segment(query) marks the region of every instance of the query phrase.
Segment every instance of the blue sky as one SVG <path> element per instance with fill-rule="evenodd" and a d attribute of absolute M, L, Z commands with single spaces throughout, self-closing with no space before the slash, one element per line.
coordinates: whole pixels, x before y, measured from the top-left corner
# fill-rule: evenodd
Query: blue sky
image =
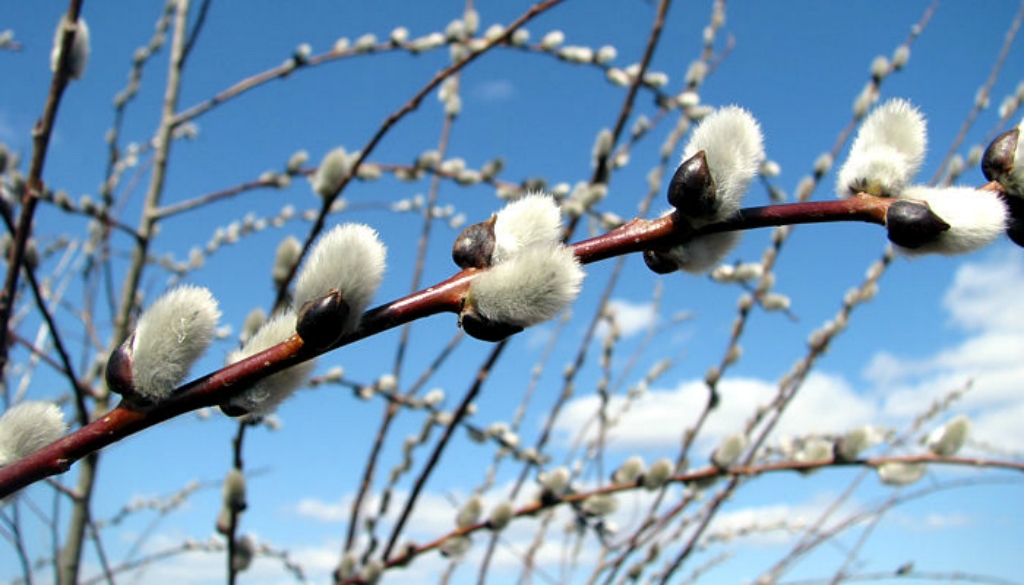
<path fill-rule="evenodd" d="M 903 427 L 937 398 L 973 379 L 973 390 L 938 420 L 963 411 L 975 418 L 976 439 L 1024 453 L 1021 436 L 1024 326 L 1014 293 L 1024 285 L 1024 254 L 1004 240 L 967 258 L 898 259 L 883 280 L 878 298 L 857 310 L 784 420 L 780 434 L 839 432 L 870 421 Z M 738 104 L 754 112 L 764 129 L 768 156 L 783 168 L 775 183 L 789 194 L 845 126 L 876 55 L 890 56 L 928 5 L 924 2 L 842 4 L 806 0 L 783 3 L 730 2 L 715 49 L 736 42 L 699 91 L 702 104 Z M 164 202 L 173 203 L 250 181 L 305 148 L 313 164 L 333 147 L 361 148 L 384 119 L 448 63 L 446 48 L 416 57 L 401 51 L 341 60 L 270 82 L 196 119 L 197 139 L 175 143 Z M 241 529 L 294 554 L 320 582 L 336 563 L 350 501 L 384 403 L 359 401 L 345 388 L 326 386 L 296 395 L 280 412 L 281 430 L 250 432 L 246 452 L 251 507 Z M 497 155 L 505 158 L 504 180 L 544 177 L 551 184 L 588 179 L 594 137 L 613 123 L 625 93 L 594 67 L 568 65 L 546 55 L 502 49 L 467 68 L 461 79 L 462 111 L 448 149 L 476 169 Z M 697 383 L 724 352 L 741 288 L 691 276 L 654 277 L 638 258 L 630 258 L 613 296 L 626 332 L 613 361 L 619 372 L 650 326 L 685 311 L 694 317 L 669 329 L 641 358 L 628 381 L 634 384 L 660 357 L 679 361 L 621 421 L 606 457 L 609 467 L 637 452 L 649 460 L 672 452 L 704 396 Z M 743 340 L 744 357 L 723 383 L 723 403 L 694 451 L 694 465 L 771 394 L 775 383 L 804 353 L 808 334 L 834 315 L 846 293 L 885 248 L 884 232 L 872 225 L 829 225 L 796 228 L 777 262 L 776 290 L 791 297 L 796 318 L 755 311 Z M 239 6 L 215 2 L 186 71 L 180 106 L 188 108 L 242 79 L 280 64 L 302 42 L 319 55 L 342 36 L 354 39 L 369 31 L 383 40 L 395 26 L 406 26 L 413 38 L 437 31 L 462 14 L 461 2 L 259 2 Z M 948 491 L 898 508 L 879 525 L 855 569 L 887 571 L 912 558 L 922 571 L 958 569 L 1017 579 L 1012 552 L 1022 544 L 1019 486 L 998 484 Z M 207 420 L 186 416 L 112 447 L 104 456 L 95 515 L 109 518 L 128 500 L 172 493 L 192 481 L 213 482 L 159 524 L 146 548 L 210 537 L 219 501 L 217 483 L 228 467 L 234 424 L 215 413 Z M 907 68 L 884 81 L 881 98 L 904 97 L 920 107 L 928 119 L 930 148 L 919 180 L 931 177 L 985 82 L 1017 4 L 951 2 L 942 4 L 913 47 Z M 161 3 L 86 2 L 84 12 L 92 33 L 92 54 L 86 74 L 66 93 L 46 170 L 46 182 L 77 197 L 96 194 L 106 167 L 105 133 L 113 121 L 112 97 L 123 88 L 133 51 L 148 41 Z M 63 4 L 0 4 L 0 29 L 13 28 L 22 51 L 1 53 L 0 141 L 28 158 L 30 131 L 48 89 L 50 42 Z M 298 219 L 222 247 L 185 280 L 211 288 L 235 333 L 250 309 L 272 303 L 270 271 L 275 246 L 288 234 L 303 237 L 310 224 Z M 570 0 L 527 25 L 535 41 L 554 28 L 564 31 L 567 45 L 616 46 L 616 67 L 638 61 L 657 3 L 638 0 Z M 391 213 L 385 206 L 428 192 L 428 180 L 407 184 L 388 178 L 346 190 L 350 210 L 332 219 L 372 224 L 390 249 L 380 303 L 408 293 L 420 220 L 415 214 Z M 834 470 L 812 476 L 756 479 L 729 505 L 719 527 L 813 518 L 855 477 L 855 470 Z M 305 180 L 296 179 L 288 189 L 255 191 L 165 221 L 154 248 L 180 259 L 246 213 L 272 218 L 287 204 L 301 211 L 319 205 Z M 433 479 L 410 536 L 421 540 L 450 529 L 457 501 L 480 483 L 493 453 L 460 437 Z M 520 334 L 486 386 L 474 419 L 481 426 L 510 419 L 555 326 L 546 324 Z M 545 370 L 522 430 L 524 444 L 532 443 L 561 387 L 561 368 L 572 359 L 611 269 L 610 263 L 589 268 L 585 289 Z M 651 68 L 669 75 L 668 93 L 680 92 L 688 65 L 699 55 L 711 4 L 676 3 Z M 443 110 L 434 93 L 389 133 L 369 160 L 402 165 L 437 145 Z M 725 549 L 737 555 L 707 575 L 711 583 L 754 579 L 788 549 L 785 537 L 770 533 L 698 554 L 683 574 Z M 632 149 L 630 164 L 614 175 L 601 210 L 632 217 L 673 116 Z M 399 335 L 392 332 L 324 357 L 317 371 L 340 365 L 352 381 L 368 384 L 392 368 Z M 145 142 L 154 132 L 165 72 L 166 49 L 145 70 L 140 94 L 128 110 L 122 141 Z M 599 344 L 595 344 L 556 432 L 555 462 L 565 458 L 571 441 L 593 411 Z M 990 102 L 960 148 L 961 155 L 1000 128 L 998 106 L 1024 79 L 1024 63 L 1018 42 L 992 88 Z M 400 385 L 407 388 L 456 330 L 453 315 L 432 318 L 414 327 Z M 427 385 L 446 389 L 449 407 L 464 392 L 489 347 L 468 339 Z M 490 186 L 460 187 L 445 181 L 438 202 L 475 223 L 501 206 Z M 197 555 L 150 568 L 145 581 L 219 582 L 222 563 L 216 555 Z M 436 223 L 423 282 L 437 282 L 454 272 L 447 251 L 458 230 Z M 39 212 L 35 231 L 46 245 L 60 232 L 84 238 L 87 222 L 46 205 Z M 108 533 L 108 554 L 121 559 L 153 515 L 144 513 Z M 786 577 L 829 577 L 844 555 L 826 546 Z M 421 415 L 400 416 L 382 464 L 383 476 L 399 459 L 403 437 L 420 432 Z M 529 6 L 523 2 L 479 2 L 482 27 L 511 21 Z M 446 564 L 430 554 L 418 567 L 395 575 L 393 582 L 435 582 Z M 770 241 L 770 230 L 749 233 L 729 260 L 757 261 Z M 124 222 L 137 223 L 146 159 L 136 188 L 122 188 Z M 849 506 L 871 506 L 891 494 L 869 476 Z M 29 398 L 59 394 L 59 379 L 41 369 L 28 388 Z M 260 560 L 245 582 L 288 582 L 277 563 Z M 562 525 L 556 521 L 543 566 L 557 574 Z M 218 342 L 194 373 L 216 369 L 234 341 Z M 168 275 L 153 267 L 143 281 L 150 300 L 166 287 Z M 498 501 L 516 473 L 506 463 L 487 502 Z M 526 521 L 507 535 L 511 546 L 526 546 L 535 526 Z M 14 576 L 12 548 L 0 544 L 0 579 Z M 28 540 L 38 554 L 46 554 L 47 533 L 36 525 Z M 652 94 L 640 95 L 633 116 L 655 114 Z M 965 474 L 932 471 L 919 488 Z M 28 496 L 47 509 L 52 491 L 36 487 Z M 519 574 L 510 553 L 499 564 L 500 577 Z M 747 198 L 752 206 L 767 202 L 766 190 L 755 184 Z M 63 313 L 79 354 L 81 324 Z M 834 198 L 831 172 L 813 198 Z M 118 288 L 127 261 L 116 257 L 112 265 Z M 74 275 L 67 277 L 69 301 L 82 293 Z M 981 172 L 971 169 L 961 182 L 979 186 Z M 658 282 L 663 287 L 660 309 L 649 304 Z M 469 582 L 476 571 L 464 566 L 456 577 Z M 1006 480 L 1007 474 L 984 473 L 981 479 Z"/>

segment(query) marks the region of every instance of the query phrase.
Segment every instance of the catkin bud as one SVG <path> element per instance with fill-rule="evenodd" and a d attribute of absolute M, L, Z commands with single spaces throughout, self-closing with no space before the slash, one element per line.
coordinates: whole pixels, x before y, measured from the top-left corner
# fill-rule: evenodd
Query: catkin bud
<path fill-rule="evenodd" d="M 222 488 L 222 492 L 223 506 L 236 513 L 245 510 L 247 506 L 246 495 L 246 480 L 242 471 L 236 468 L 232 468 L 225 478 Z"/>
<path fill-rule="evenodd" d="M 946 255 L 969 253 L 991 244 L 1007 227 L 1007 208 L 1002 199 L 994 192 L 964 187 L 933 188 L 929 187 L 911 187 L 902 192 L 899 200 L 890 207 L 887 213 L 886 224 L 890 240 L 899 245 L 902 253 L 909 255 L 936 253 Z"/>
<path fill-rule="evenodd" d="M 51 53 L 51 71 L 56 72 L 61 62 L 62 54 L 62 42 L 65 30 L 74 30 L 74 37 L 67 60 L 67 71 L 70 79 L 79 79 L 83 76 L 90 53 L 90 38 L 89 29 L 83 17 L 79 16 L 78 20 L 73 23 L 68 21 L 67 15 L 63 15 L 59 22 L 55 34 L 53 46 Z"/>
<path fill-rule="evenodd" d="M 748 441 L 746 436 L 740 433 L 736 433 L 727 437 L 713 453 L 711 459 L 713 465 L 718 468 L 723 470 L 734 464 L 744 452 L 747 446 Z"/>
<path fill-rule="evenodd" d="M 51 402 L 39 401 L 25 401 L 10 407 L 0 418 L 0 468 L 23 458 L 60 438 L 67 430 L 63 413 L 57 405 Z"/>
<path fill-rule="evenodd" d="M 659 489 L 664 486 L 671 477 L 675 470 L 675 466 L 673 462 L 665 457 L 654 462 L 644 475 L 642 480 L 645 488 L 652 491 Z"/>
<path fill-rule="evenodd" d="M 230 416 L 240 416 L 244 415 L 263 416 L 271 414 L 277 407 L 305 382 L 315 365 L 313 359 L 290 367 L 260 380 L 250 387 L 236 394 L 220 405 L 221 410 Z M 286 340 L 295 333 L 296 315 L 289 309 L 275 315 L 255 333 L 243 347 L 229 355 L 227 362 L 231 364 L 256 354 Z"/>
<path fill-rule="evenodd" d="M 294 267 L 300 256 L 302 249 L 302 243 L 294 236 L 290 235 L 281 241 L 277 248 L 272 273 L 273 283 L 278 286 L 282 285 L 287 278 L 293 273 Z"/>
<path fill-rule="evenodd" d="M 954 455 L 958 452 L 965 442 L 970 430 L 970 420 L 964 415 L 959 415 L 942 426 L 935 429 L 928 437 L 926 443 L 929 450 L 936 455 L 944 457 L 949 457 Z"/>
<path fill-rule="evenodd" d="M 342 181 L 350 174 L 351 164 L 348 153 L 342 146 L 330 151 L 324 156 L 316 172 L 311 178 L 313 190 L 322 197 L 332 196 L 340 189 Z"/>
<path fill-rule="evenodd" d="M 927 470 L 927 466 L 923 463 L 915 463 L 891 462 L 881 465 L 876 469 L 880 480 L 883 484 L 900 487 L 912 484 L 921 479 Z"/>
<path fill-rule="evenodd" d="M 463 529 L 478 523 L 482 512 L 482 500 L 478 494 L 475 494 L 469 498 L 459 510 L 456 516 L 456 525 L 458 529 Z"/>
<path fill-rule="evenodd" d="M 208 289 L 186 285 L 165 293 L 142 314 L 132 335 L 114 353 L 108 362 L 106 378 L 109 388 L 128 397 L 139 398 L 148 402 L 157 402 L 168 397 L 174 388 L 183 381 L 192 365 L 206 350 L 212 341 L 216 324 L 220 314 L 216 301 Z"/>
<path fill-rule="evenodd" d="M 513 518 L 515 513 L 512 503 L 507 501 L 503 501 L 496 506 L 491 512 L 488 518 L 487 523 L 488 527 L 493 531 L 498 532 L 507 527 Z"/>
<path fill-rule="evenodd" d="M 922 114 L 907 101 L 893 98 L 872 111 L 863 122 L 852 144 L 849 156 L 838 175 L 837 192 L 841 198 L 860 192 L 881 196 L 897 196 L 904 190 L 918 170 L 923 160 L 927 141 L 925 121 Z"/>
<path fill-rule="evenodd" d="M 612 483 L 616 485 L 626 485 L 634 483 L 644 472 L 645 464 L 643 458 L 639 456 L 632 456 L 625 461 L 612 475 Z"/>

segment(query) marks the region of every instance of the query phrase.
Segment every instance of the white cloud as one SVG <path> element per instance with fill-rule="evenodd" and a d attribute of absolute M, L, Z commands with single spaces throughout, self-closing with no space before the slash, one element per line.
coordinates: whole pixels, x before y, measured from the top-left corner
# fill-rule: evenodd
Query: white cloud
<path fill-rule="evenodd" d="M 649 448 L 670 448 L 678 445 L 683 432 L 694 424 L 707 399 L 707 390 L 702 380 L 689 380 L 672 389 L 650 391 L 629 407 L 609 434 L 609 443 L 613 448 L 626 449 Z M 872 399 L 859 396 L 849 384 L 839 377 L 818 372 L 810 375 L 796 400 L 792 403 L 776 429 L 776 434 L 804 434 L 848 429 L 872 421 L 878 413 Z M 721 402 L 701 429 L 699 449 L 710 450 L 720 440 L 743 426 L 759 406 L 768 404 L 776 395 L 777 384 L 750 378 L 726 378 L 719 385 Z M 571 401 L 556 425 L 560 435 L 568 441 L 596 415 L 601 401 L 595 396 L 587 396 Z M 617 413 L 626 399 L 618 397 L 611 401 L 610 412 Z M 594 432 L 593 424 L 586 427 Z"/>
<path fill-rule="evenodd" d="M 885 415 L 899 419 L 908 418 L 921 413 L 933 402 L 951 391 L 971 383 L 971 389 L 953 409 L 967 410 L 975 420 L 973 438 L 1001 447 L 1024 451 L 1024 437 L 1016 429 L 1024 412 L 1024 309 L 1019 296 L 1024 287 L 1024 253 L 1015 249 L 997 251 L 981 261 L 961 266 L 944 298 L 944 305 L 949 313 L 951 324 L 970 333 L 966 339 L 931 356 L 919 359 L 909 359 L 890 352 L 876 354 L 864 370 L 864 377 L 875 385 L 875 390 L 884 402 Z"/>
<path fill-rule="evenodd" d="M 626 338 L 646 330 L 656 323 L 658 316 L 655 310 L 655 306 L 653 302 L 639 303 L 633 303 L 624 299 L 612 299 L 608 304 L 607 310 L 614 315 L 615 322 L 619 329 L 619 337 Z M 601 320 L 595 334 L 600 338 L 605 338 L 609 332 L 609 326 L 607 321 Z"/>
<path fill-rule="evenodd" d="M 497 79 L 483 82 L 475 85 L 470 92 L 472 96 L 486 102 L 500 102 L 509 100 L 515 95 L 515 89 L 513 83 L 507 79 Z"/>

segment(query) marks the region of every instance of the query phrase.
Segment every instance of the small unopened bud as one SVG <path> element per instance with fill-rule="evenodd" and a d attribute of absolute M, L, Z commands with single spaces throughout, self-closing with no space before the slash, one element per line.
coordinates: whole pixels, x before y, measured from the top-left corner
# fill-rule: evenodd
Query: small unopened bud
<path fill-rule="evenodd" d="M 615 512 L 618 508 L 618 500 L 612 494 L 595 494 L 585 499 L 581 507 L 584 514 L 591 516 L 598 517 L 606 516 Z"/>
<path fill-rule="evenodd" d="M 844 461 L 853 461 L 859 458 L 860 454 L 865 450 L 871 447 L 872 443 L 872 431 L 870 427 L 865 426 L 851 430 L 837 441 L 835 445 L 835 454 L 836 458 Z"/>
<path fill-rule="evenodd" d="M 368 562 L 359 573 L 359 580 L 366 585 L 376 585 L 380 580 L 384 571 L 384 565 L 380 560 L 374 559 Z"/>
<path fill-rule="evenodd" d="M 544 491 L 557 498 L 561 498 L 569 490 L 570 474 L 569 469 L 563 466 L 554 469 L 548 472 L 542 472 L 538 477 L 538 481 L 541 485 Z"/>
<path fill-rule="evenodd" d="M 887 227 L 892 241 L 903 247 L 902 252 L 909 255 L 931 253 L 948 255 L 968 253 L 989 245 L 1007 228 L 1007 206 L 1001 197 L 994 192 L 963 187 L 934 188 L 926 187 L 912 187 L 905 190 L 887 214 Z M 894 213 L 893 207 L 904 201 L 912 202 L 919 207 L 902 207 Z M 894 230 L 898 237 L 908 243 L 893 238 Z"/>
<path fill-rule="evenodd" d="M 460 559 L 469 551 L 472 546 L 472 539 L 468 536 L 463 535 L 459 536 L 453 536 L 444 540 L 439 547 L 439 551 L 445 558 Z"/>
<path fill-rule="evenodd" d="M 612 483 L 616 485 L 626 485 L 634 483 L 644 472 L 645 464 L 643 458 L 639 456 L 633 456 L 626 460 L 612 475 Z"/>
<path fill-rule="evenodd" d="M 884 78 L 888 74 L 890 65 L 889 61 L 884 55 L 878 55 L 873 61 L 871 65 L 871 74 L 876 83 Z"/>
<path fill-rule="evenodd" d="M 308 161 L 308 152 L 304 150 L 299 150 L 290 156 L 286 164 L 286 172 L 289 174 L 296 174 L 300 172 L 302 168 Z"/>
<path fill-rule="evenodd" d="M 375 35 L 370 32 L 359 37 L 353 44 L 353 50 L 357 53 L 367 52 L 373 48 L 377 43 L 377 39 Z"/>
<path fill-rule="evenodd" d="M 900 487 L 912 484 L 921 479 L 927 470 L 927 466 L 923 463 L 914 463 L 890 462 L 877 467 L 877 472 L 880 480 L 883 484 Z"/>
<path fill-rule="evenodd" d="M 65 29 L 74 29 L 74 37 L 67 60 L 67 71 L 70 79 L 79 79 L 83 76 L 90 53 L 90 40 L 89 29 L 84 19 L 80 15 L 75 23 L 70 23 L 65 14 L 59 22 L 55 33 L 54 42 L 51 54 L 51 71 L 56 72 L 61 62 L 62 54 L 62 43 Z"/>
<path fill-rule="evenodd" d="M 886 226 L 889 240 L 900 246 L 911 249 L 917 248 L 936 239 L 941 233 L 950 229 L 950 225 L 944 221 L 933 212 L 928 205 L 920 201 L 902 199 L 894 202 L 888 209 L 886 216 Z"/>
<path fill-rule="evenodd" d="M 531 192 L 518 200 L 505 206 L 495 217 L 493 229 L 495 239 L 492 263 L 497 264 L 515 257 L 521 250 L 534 246 L 553 247 L 560 241 L 562 224 L 560 210 L 552 197 L 542 192 Z"/>
<path fill-rule="evenodd" d="M 789 309 L 790 305 L 790 300 L 788 296 L 776 293 L 769 293 L 762 295 L 760 299 L 761 305 L 766 311 L 784 311 Z"/>
<path fill-rule="evenodd" d="M 551 50 L 556 48 L 564 42 L 564 33 L 559 30 L 553 30 L 545 35 L 540 42 L 541 49 L 546 50 Z"/>
<path fill-rule="evenodd" d="M 527 327 L 553 318 L 574 300 L 579 291 L 584 274 L 571 249 L 559 245 L 554 247 L 540 246 L 531 246 L 510 259 L 495 266 L 473 279 L 460 319 L 465 328 L 468 316 L 471 327 L 488 323 L 504 326 L 506 330 Z M 467 333 L 480 333 L 467 328 Z"/>
<path fill-rule="evenodd" d="M 232 468 L 225 478 L 222 488 L 223 505 L 230 510 L 236 513 L 245 510 L 247 506 L 246 495 L 246 480 L 242 471 L 236 468 Z"/>
<path fill-rule="evenodd" d="M 727 437 L 713 453 L 711 459 L 712 464 L 723 471 L 736 462 L 746 449 L 748 441 L 746 436 L 740 433 L 736 433 Z"/>
<path fill-rule="evenodd" d="M 489 219 L 469 226 L 462 231 L 453 244 L 452 257 L 456 265 L 463 269 L 470 268 L 484 268 L 490 266 L 495 246 L 495 239 L 494 226 L 497 216 L 493 216 Z"/>
<path fill-rule="evenodd" d="M 762 133 L 758 121 L 747 111 L 734 105 L 715 110 L 704 118 L 695 130 L 683 153 L 684 165 L 702 150 L 705 154 L 704 169 L 696 168 L 698 181 L 693 186 L 702 189 L 708 188 L 702 177 L 704 172 L 710 173 L 715 194 L 712 213 L 706 212 L 709 202 L 700 189 L 697 210 L 705 212 L 696 217 L 710 216 L 710 220 L 722 220 L 732 215 L 739 209 L 742 198 L 765 158 Z"/>
<path fill-rule="evenodd" d="M 908 61 L 910 54 L 909 46 L 905 44 L 898 46 L 893 55 L 892 60 L 892 66 L 894 70 L 902 69 Z"/>
<path fill-rule="evenodd" d="M 349 320 L 350 308 L 340 292 L 332 289 L 326 296 L 308 302 L 298 310 L 296 325 L 296 331 L 306 345 L 318 350 L 328 348 L 342 336 L 346 330 L 346 324 Z"/>
<path fill-rule="evenodd" d="M 351 168 L 349 156 L 344 147 L 338 147 L 327 153 L 322 160 L 315 174 L 310 178 L 314 191 L 323 197 L 333 196 L 340 188 L 343 180 L 349 175 Z"/>
<path fill-rule="evenodd" d="M 43 401 L 25 401 L 10 407 L 0 418 L 0 468 L 23 458 L 60 438 L 67 430 L 63 413 L 55 403 Z"/>
<path fill-rule="evenodd" d="M 297 279 L 293 305 L 299 308 L 334 291 L 338 291 L 349 309 L 340 335 L 354 330 L 382 280 L 385 263 L 386 250 L 373 229 L 362 224 L 344 224 L 336 227 L 322 236 L 313 247 Z"/>
<path fill-rule="evenodd" d="M 169 396 L 172 390 L 183 381 L 192 365 L 206 350 L 212 341 L 220 312 L 216 302 L 209 290 L 200 287 L 182 286 L 163 295 L 142 314 L 132 335 L 111 357 L 107 370 L 108 387 L 113 391 L 148 402 L 157 402 Z"/>
<path fill-rule="evenodd" d="M 879 196 L 897 196 L 905 189 L 921 165 L 927 143 L 926 127 L 923 115 L 906 100 L 894 99 L 886 102 L 871 112 L 864 121 L 854 140 L 847 160 L 839 171 L 836 191 L 841 198 L 860 192 L 865 192 Z"/>
<path fill-rule="evenodd" d="M 717 207 L 716 191 L 717 187 L 708 167 L 705 151 L 701 150 L 680 164 L 669 183 L 668 192 L 668 202 L 686 217 L 691 218 L 704 218 L 714 214 Z"/>
<path fill-rule="evenodd" d="M 243 344 L 249 341 L 252 337 L 267 321 L 267 316 L 265 312 L 262 308 L 257 307 L 250 311 L 247 315 L 243 323 L 239 337 L 239 341 Z"/>
<path fill-rule="evenodd" d="M 959 415 L 942 426 L 935 429 L 928 437 L 926 442 L 929 450 L 936 455 L 944 457 L 949 457 L 954 455 L 958 452 L 965 442 L 970 430 L 970 421 L 965 415 Z"/>
<path fill-rule="evenodd" d="M 491 512 L 487 521 L 488 528 L 496 532 L 500 531 L 507 527 L 513 518 L 515 513 L 512 503 L 507 501 L 503 501 L 496 506 Z"/>
<path fill-rule="evenodd" d="M 675 470 L 675 466 L 673 462 L 665 457 L 654 462 L 643 476 L 642 482 L 645 488 L 652 491 L 659 489 L 664 486 L 671 477 Z"/>
<path fill-rule="evenodd" d="M 617 55 L 617 51 L 615 47 L 610 45 L 607 45 L 600 47 L 593 57 L 596 64 L 606 64 L 615 59 Z"/>
<path fill-rule="evenodd" d="M 479 495 L 472 495 L 459 510 L 456 516 L 456 526 L 460 529 L 466 528 L 479 522 L 482 511 L 482 501 Z"/>
<path fill-rule="evenodd" d="M 231 560 L 232 569 L 236 572 L 240 573 L 245 571 L 249 568 L 256 553 L 256 544 L 251 536 L 245 535 L 235 541 L 234 554 Z"/>
<path fill-rule="evenodd" d="M 272 277 L 275 285 L 280 286 L 293 273 L 295 264 L 297 262 L 302 249 L 302 243 L 294 236 L 290 235 L 280 242 L 276 251 L 274 263 L 272 271 Z"/>
<path fill-rule="evenodd" d="M 998 181 L 1006 189 L 1008 194 L 1024 197 L 1024 162 L 1021 162 L 1021 151 L 1024 147 L 1024 134 L 1020 127 L 1015 127 L 997 137 L 988 147 L 985 151 L 982 158 L 982 169 L 986 178 L 991 181 Z"/>
<path fill-rule="evenodd" d="M 230 416 L 264 416 L 272 413 L 278 405 L 293 394 L 307 379 L 315 364 L 312 359 L 286 369 L 264 378 L 220 404 L 221 411 Z M 296 318 L 295 313 L 289 309 L 273 316 L 264 326 L 260 328 L 242 348 L 231 353 L 226 361 L 230 364 L 235 363 L 287 340 L 295 332 Z"/>

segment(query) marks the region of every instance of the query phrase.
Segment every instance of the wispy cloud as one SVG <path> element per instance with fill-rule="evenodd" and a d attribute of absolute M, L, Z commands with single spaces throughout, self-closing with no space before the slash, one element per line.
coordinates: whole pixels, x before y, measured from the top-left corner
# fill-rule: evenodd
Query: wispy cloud
<path fill-rule="evenodd" d="M 624 299 L 613 299 L 608 304 L 607 311 L 612 315 L 617 326 L 621 337 L 626 338 L 649 328 L 657 321 L 657 315 L 654 303 L 650 302 L 642 303 L 633 303 Z M 601 321 L 596 332 L 598 337 L 603 338 L 609 334 L 609 326 L 607 321 Z"/>
<path fill-rule="evenodd" d="M 695 423 L 707 400 L 707 390 L 702 380 L 689 380 L 674 388 L 650 391 L 633 404 L 609 433 L 608 446 L 614 449 L 669 448 L 677 446 L 684 431 Z M 877 412 L 872 400 L 858 395 L 850 384 L 838 376 L 816 373 L 809 376 L 799 396 L 788 409 L 776 430 L 777 434 L 805 434 L 846 429 L 870 422 L 876 417 Z M 742 427 L 760 405 L 767 405 L 776 395 L 777 385 L 773 382 L 749 378 L 726 378 L 720 385 L 721 403 L 704 425 L 699 439 L 701 449 L 708 451 L 724 437 Z M 572 401 L 556 426 L 561 436 L 570 442 L 588 420 L 595 416 L 599 403 L 599 397 L 588 396 Z M 610 413 L 618 412 L 624 404 L 624 397 L 611 400 Z"/>
<path fill-rule="evenodd" d="M 512 82 L 507 79 L 497 79 L 482 82 L 473 86 L 470 91 L 470 95 L 475 98 L 485 102 L 500 102 L 509 100 L 515 95 L 515 88 Z"/>
<path fill-rule="evenodd" d="M 1019 422 L 1024 416 L 1024 396 L 1021 391 L 1024 375 L 1024 308 L 1019 298 L 1019 291 L 1024 290 L 1024 253 L 1016 249 L 996 251 L 981 261 L 965 264 L 956 273 L 953 283 L 943 298 L 952 325 L 969 333 L 964 340 L 927 357 L 915 359 L 892 352 L 883 352 L 874 356 L 863 372 L 884 401 L 884 413 L 896 417 L 909 417 L 919 413 L 931 403 L 950 391 L 970 383 L 972 388 L 955 408 L 967 410 L 974 420 L 973 437 L 990 444 L 1024 452 L 1024 437 L 1019 432 Z"/>

